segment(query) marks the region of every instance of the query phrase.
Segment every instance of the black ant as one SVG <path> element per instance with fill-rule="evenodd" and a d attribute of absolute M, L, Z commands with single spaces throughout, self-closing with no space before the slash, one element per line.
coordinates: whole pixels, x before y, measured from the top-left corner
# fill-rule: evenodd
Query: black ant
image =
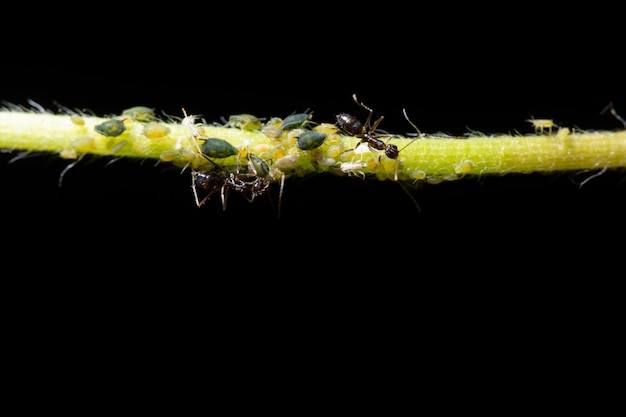
<path fill-rule="evenodd" d="M 340 113 L 336 115 L 336 125 L 338 129 L 349 135 L 360 139 L 355 148 L 366 142 L 369 148 L 372 152 L 383 151 L 388 158 L 396 160 L 396 165 L 394 177 L 395 181 L 398 181 L 398 173 L 399 163 L 398 158 L 401 150 L 394 144 L 385 143 L 380 137 L 390 137 L 393 135 L 378 135 L 374 134 L 377 128 L 384 118 L 384 116 L 380 116 L 374 123 L 370 125 L 373 114 L 373 110 L 358 100 L 355 93 L 352 99 L 361 107 L 365 109 L 369 112 L 364 124 L 355 116 L 345 113 Z M 415 138 L 402 148 L 403 149 L 422 136 L 418 129 L 419 136 Z M 410 124 L 417 129 L 409 119 Z"/>
<path fill-rule="evenodd" d="M 259 172 L 259 170 L 264 170 L 266 166 L 265 162 L 260 158 L 253 158 L 251 154 L 248 160 L 248 166 L 251 172 L 241 172 L 239 168 L 239 160 L 235 172 L 228 171 L 204 155 L 204 158 L 215 166 L 216 170 L 204 171 L 192 171 L 192 188 L 196 204 L 199 208 L 219 190 L 223 210 L 226 210 L 227 201 L 230 190 L 236 191 L 240 194 L 249 202 L 253 202 L 256 197 L 264 194 L 270 185 L 270 181 L 268 177 Z M 198 188 L 208 193 L 200 200 L 198 194 Z"/>

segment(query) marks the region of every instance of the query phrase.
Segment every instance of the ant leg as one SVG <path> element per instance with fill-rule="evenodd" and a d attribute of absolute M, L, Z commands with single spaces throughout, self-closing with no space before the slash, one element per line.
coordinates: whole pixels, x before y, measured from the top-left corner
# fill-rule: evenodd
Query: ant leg
<path fill-rule="evenodd" d="M 394 175 L 394 179 L 397 183 L 398 179 L 399 161 L 399 159 L 396 159 L 395 170 Z"/>
<path fill-rule="evenodd" d="M 192 176 L 192 191 L 194 195 L 194 200 L 198 208 L 199 207 L 200 207 L 212 196 L 213 192 L 211 192 L 205 196 L 202 200 L 199 200 L 199 198 L 197 190 L 197 183 L 195 179 L 195 176 Z"/>
<path fill-rule="evenodd" d="M 221 187 L 220 194 L 223 212 L 224 211 L 226 210 L 229 193 L 229 189 L 230 190 L 226 185 L 226 184 Z"/>
<path fill-rule="evenodd" d="M 421 213 L 421 208 L 418 202 L 417 201 L 409 191 L 401 182 L 397 182 L 397 183 L 412 201 L 413 203 L 416 207 L 419 213 L 420 211 Z"/>
<path fill-rule="evenodd" d="M 373 110 L 357 99 L 356 92 L 353 96 L 353 100 L 354 100 L 356 104 L 365 109 L 368 111 L 368 116 L 363 126 L 364 126 L 366 130 L 374 131 L 374 128 L 370 129 L 367 128 L 370 126 L 371 119 L 373 115 Z M 376 121 L 375 126 L 376 126 L 382 121 L 382 117 Z"/>
<path fill-rule="evenodd" d="M 384 116 L 380 116 L 372 125 L 369 129 L 370 132 L 374 132 L 377 128 L 380 123 L 381 123 L 384 118 Z"/>
<path fill-rule="evenodd" d="M 353 94 L 353 99 L 356 103 L 358 105 L 363 108 L 367 110 L 369 114 L 363 126 L 364 126 L 366 130 L 370 132 L 374 132 L 378 126 L 383 120 L 385 116 L 380 116 L 370 127 L 371 119 L 373 115 L 373 110 L 357 99 L 356 94 Z"/>
<path fill-rule="evenodd" d="M 192 173 L 192 190 L 194 197 L 195 202 L 198 208 L 199 207 L 201 206 L 201 202 L 199 200 L 197 190 L 197 186 L 195 176 L 193 172 Z M 204 198 L 202 201 L 204 202 Z"/>
<path fill-rule="evenodd" d="M 281 176 L 280 185 L 279 196 L 278 201 L 277 218 L 280 219 L 282 203 L 284 187 L 285 185 L 285 180 L 286 176 L 283 172 L 283 175 Z"/>

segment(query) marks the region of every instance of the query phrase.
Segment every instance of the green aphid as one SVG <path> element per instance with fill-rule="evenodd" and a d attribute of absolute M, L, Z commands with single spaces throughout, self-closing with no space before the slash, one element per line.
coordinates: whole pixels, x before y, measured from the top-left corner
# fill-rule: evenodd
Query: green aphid
<path fill-rule="evenodd" d="M 201 148 L 202 151 L 206 156 L 216 158 L 224 158 L 238 154 L 238 149 L 225 140 L 217 138 L 207 138 L 202 145 Z"/>
<path fill-rule="evenodd" d="M 238 114 L 229 116 L 228 123 L 230 126 L 241 129 L 241 130 L 252 131 L 261 129 L 263 125 L 261 120 L 255 116 L 250 114 Z"/>
<path fill-rule="evenodd" d="M 282 122 L 280 128 L 284 130 L 288 130 L 296 128 L 304 127 L 310 120 L 312 116 L 312 113 L 300 113 L 296 114 L 293 114 L 285 118 Z"/>
<path fill-rule="evenodd" d="M 323 133 L 314 131 L 304 131 L 296 137 L 296 143 L 299 148 L 303 150 L 311 150 L 317 148 L 322 145 L 325 140 L 327 135 Z"/>
<path fill-rule="evenodd" d="M 96 132 L 108 137 L 115 137 L 121 135 L 126 129 L 126 127 L 122 121 L 117 119 L 110 119 L 100 124 L 95 126 L 94 128 Z"/>
<path fill-rule="evenodd" d="M 271 138 L 278 138 L 282 133 L 282 129 L 280 126 L 283 120 L 277 117 L 273 117 L 262 127 L 261 132 L 267 136 Z"/>
<path fill-rule="evenodd" d="M 262 158 L 258 156 L 253 154 L 248 155 L 250 169 L 255 173 L 257 177 L 266 177 L 270 174 L 270 170 L 269 166 Z"/>
<path fill-rule="evenodd" d="M 133 120 L 140 122 L 147 122 L 152 121 L 155 117 L 155 113 L 153 108 L 142 106 L 137 106 L 124 110 L 121 115 L 131 118 Z"/>

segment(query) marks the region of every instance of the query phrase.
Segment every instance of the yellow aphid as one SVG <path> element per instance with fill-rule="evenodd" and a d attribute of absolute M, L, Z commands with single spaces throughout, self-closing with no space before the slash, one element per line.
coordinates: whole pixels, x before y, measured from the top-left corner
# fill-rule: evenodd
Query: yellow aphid
<path fill-rule="evenodd" d="M 384 157 L 380 159 L 380 163 L 383 168 L 384 171 L 389 172 L 393 172 L 397 169 L 396 168 L 397 161 L 398 160 Z"/>
<path fill-rule="evenodd" d="M 78 157 L 78 153 L 73 149 L 65 149 L 61 151 L 59 155 L 63 158 L 66 159 L 75 159 Z"/>
<path fill-rule="evenodd" d="M 70 120 L 73 124 L 81 126 L 85 124 L 85 122 L 83 118 L 79 116 L 75 115 L 71 115 L 70 118 Z"/>
<path fill-rule="evenodd" d="M 330 158 L 335 158 L 340 155 L 342 151 L 342 147 L 338 145 L 333 145 L 329 146 L 325 153 L 326 156 Z"/>
<path fill-rule="evenodd" d="M 184 159 L 189 162 L 194 162 L 198 156 L 198 154 L 188 148 L 181 148 L 180 151 L 181 154 Z"/>
<path fill-rule="evenodd" d="M 336 159 L 334 158 L 323 157 L 318 160 L 318 162 L 319 166 L 327 168 L 330 167 L 335 166 L 337 163 Z"/>
<path fill-rule="evenodd" d="M 458 174 L 465 174 L 470 173 L 473 168 L 474 164 L 472 161 L 464 161 L 455 166 L 454 172 Z"/>
<path fill-rule="evenodd" d="M 160 155 L 160 160 L 166 162 L 171 162 L 175 160 L 177 158 L 177 154 L 174 152 L 165 152 Z"/>
<path fill-rule="evenodd" d="M 288 155 L 282 158 L 278 159 L 275 163 L 277 168 L 282 169 L 289 169 L 295 167 L 298 162 L 300 157 L 299 153 L 294 155 Z"/>
<path fill-rule="evenodd" d="M 284 148 L 280 147 L 275 147 L 270 153 L 270 159 L 279 159 L 284 157 L 286 153 L 285 152 Z"/>
<path fill-rule="evenodd" d="M 339 156 L 342 161 L 352 161 L 356 155 L 354 149 L 351 149 L 341 153 L 340 154 Z"/>
<path fill-rule="evenodd" d="M 167 136 L 170 132 L 170 128 L 159 123 L 155 121 L 150 121 L 144 125 L 143 130 L 143 134 L 146 138 L 151 139 L 158 139 Z"/>
<path fill-rule="evenodd" d="M 123 139 L 111 146 L 110 150 L 112 153 L 116 153 L 119 152 L 129 144 L 129 141 L 125 139 Z"/>
<path fill-rule="evenodd" d="M 527 119 L 526 121 L 531 123 L 535 129 L 535 132 L 538 133 L 542 134 L 544 133 L 544 129 L 548 129 L 548 133 L 551 134 L 552 127 L 556 127 L 556 125 L 553 121 L 552 119 L 538 119 L 530 118 L 532 119 Z"/>
<path fill-rule="evenodd" d="M 75 151 L 83 153 L 85 152 L 89 152 L 96 148 L 96 142 L 94 138 L 88 135 L 82 135 L 77 137 L 70 142 L 70 145 Z"/>
<path fill-rule="evenodd" d="M 253 149 L 255 153 L 264 153 L 269 151 L 270 147 L 268 144 L 258 144 L 253 146 Z"/>
<path fill-rule="evenodd" d="M 562 141 L 567 138 L 570 134 L 570 129 L 565 127 L 566 128 L 559 128 L 555 136 L 555 139 L 559 140 L 557 141 Z"/>
<path fill-rule="evenodd" d="M 311 129 L 314 130 L 314 131 L 328 135 L 336 134 L 337 132 L 337 128 L 334 124 L 326 123 L 321 123 Z"/>
<path fill-rule="evenodd" d="M 422 180 L 426 178 L 426 172 L 421 170 L 414 170 L 409 173 L 409 178 L 415 180 Z"/>
<path fill-rule="evenodd" d="M 282 131 L 281 125 L 282 119 L 277 117 L 273 117 L 262 127 L 261 131 L 267 136 L 271 138 L 277 138 L 281 135 Z"/>
<path fill-rule="evenodd" d="M 376 170 L 375 169 L 378 165 L 378 158 L 375 158 L 371 157 L 366 160 L 366 168 L 372 171 Z"/>

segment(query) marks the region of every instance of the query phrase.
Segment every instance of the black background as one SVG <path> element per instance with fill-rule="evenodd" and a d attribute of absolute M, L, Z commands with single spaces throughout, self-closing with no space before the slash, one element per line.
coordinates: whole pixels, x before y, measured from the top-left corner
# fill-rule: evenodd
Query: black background
<path fill-rule="evenodd" d="M 442 132 L 460 136 L 471 130 L 488 134 L 508 132 L 532 133 L 529 118 L 550 118 L 563 127 L 620 130 L 621 123 L 603 110 L 611 101 L 617 111 L 626 114 L 626 89 L 609 33 L 589 31 L 551 31 L 548 36 L 530 14 L 524 30 L 512 22 L 480 21 L 464 27 L 427 21 L 408 28 L 405 21 L 354 26 L 342 19 L 330 19 L 325 29 L 307 25 L 323 17 L 300 21 L 291 29 L 255 28 L 262 36 L 240 40 L 210 28 L 163 39 L 156 33 L 146 31 L 139 41 L 130 42 L 131 34 L 103 33 L 91 43 L 75 42 L 59 34 L 30 44 L 2 65 L 1 100 L 27 106 L 29 99 L 56 112 L 59 105 L 100 115 L 115 114 L 135 105 L 154 107 L 158 113 L 181 116 L 181 108 L 215 122 L 231 114 L 249 113 L 262 117 L 285 117 L 294 112 L 312 111 L 316 121 L 333 122 L 335 113 L 348 112 L 366 116 L 352 101 L 353 93 L 386 119 L 380 127 L 392 132 L 411 132 L 401 113 L 403 107 L 423 132 Z M 363 254 L 380 250 L 397 260 L 406 257 L 412 246 L 435 245 L 443 253 L 473 246 L 499 246 L 511 241 L 525 241 L 542 246 L 567 236 L 591 233 L 593 237 L 624 230 L 621 219 L 624 208 L 624 171 L 617 168 L 578 186 L 596 172 L 577 172 L 494 176 L 423 186 L 412 192 L 422 209 L 420 213 L 397 184 L 325 176 L 287 181 L 279 221 L 274 213 L 279 187 L 274 187 L 270 196 L 250 203 L 234 195 L 223 213 L 217 199 L 198 210 L 193 201 L 188 174 L 145 162 L 85 158 L 66 174 L 61 189 L 57 179 L 68 161 L 53 155 L 33 155 L 11 163 L 16 153 L 1 154 L 1 198 L 5 210 L 29 217 L 34 212 L 42 224 L 59 223 L 83 240 L 88 229 L 109 235 L 137 231 L 180 234 L 181 241 L 221 241 L 231 228 L 238 237 L 234 245 L 254 249 L 280 231 L 282 242 L 304 239 L 360 248 Z M 434 30 L 444 24 L 445 31 Z"/>
<path fill-rule="evenodd" d="M 623 169 L 611 170 L 578 186 L 595 171 L 495 176 L 424 186 L 412 193 L 422 209 L 419 213 L 397 183 L 322 176 L 287 181 L 279 220 L 266 197 L 251 204 L 232 195 L 224 212 L 216 199 L 200 209 L 194 203 L 188 175 L 147 162 L 85 158 L 65 175 L 61 189 L 57 178 L 69 162 L 53 155 L 33 155 L 12 162 L 15 152 L 0 155 L 0 203 L 3 215 L 3 236 L 12 283 L 29 276 L 19 299 L 43 302 L 52 293 L 49 312 L 69 303 L 66 318 L 102 310 L 94 322 L 107 323 L 107 314 L 127 313 L 136 327 L 183 326 L 193 334 L 236 317 L 239 331 L 252 336 L 274 335 L 272 323 L 284 323 L 294 335 L 326 316 L 325 326 L 341 339 L 341 328 L 382 337 L 390 346 L 413 346 L 399 335 L 422 334 L 458 347 L 474 337 L 512 340 L 539 327 L 547 339 L 554 327 L 569 335 L 596 326 L 617 311 L 615 282 L 622 276 L 626 182 Z M 43 18 L 46 14 L 15 13 L 22 29 L 4 37 L 0 100 L 26 106 L 30 99 L 54 111 L 57 104 L 106 116 L 140 104 L 179 117 L 183 108 L 212 122 L 237 113 L 284 117 L 294 112 L 313 111 L 315 121 L 332 121 L 336 112 L 358 112 L 352 93 L 386 118 L 380 127 L 393 132 L 411 131 L 401 113 L 403 107 L 422 131 L 461 135 L 471 130 L 487 133 L 532 132 L 528 118 L 550 118 L 563 127 L 618 130 L 624 126 L 602 110 L 610 103 L 626 117 L 626 88 L 623 70 L 622 13 L 597 7 L 551 11 L 527 4 L 505 9 L 445 4 L 441 7 L 379 5 L 375 7 L 303 4 L 302 12 L 266 4 L 227 6 L 218 12 L 202 11 L 185 4 L 174 10 L 114 8 L 90 11 L 68 8 L 66 20 L 55 4 L 54 19 Z"/>

